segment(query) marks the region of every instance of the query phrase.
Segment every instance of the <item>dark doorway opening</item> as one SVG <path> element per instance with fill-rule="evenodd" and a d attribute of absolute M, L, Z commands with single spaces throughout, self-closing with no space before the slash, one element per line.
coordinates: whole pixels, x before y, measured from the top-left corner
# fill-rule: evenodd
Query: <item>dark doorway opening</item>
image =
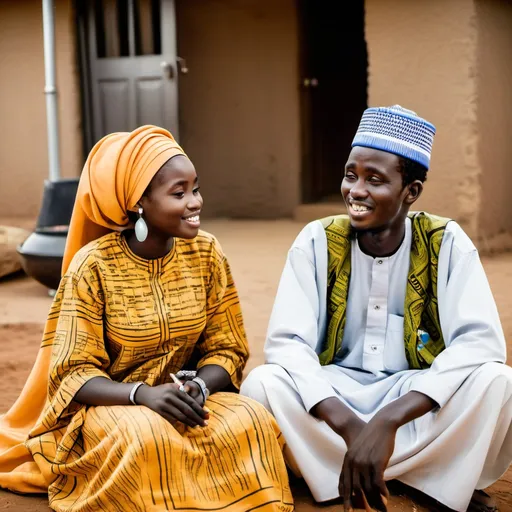
<path fill-rule="evenodd" d="M 367 69 L 368 63 L 366 43 L 364 35 L 364 0 L 357 0 L 333 2 L 329 0 L 299 0 L 299 13 L 301 25 L 301 81 L 302 151 L 302 202 L 307 203 L 339 199 L 341 179 L 352 141 L 363 111 L 367 106 Z"/>

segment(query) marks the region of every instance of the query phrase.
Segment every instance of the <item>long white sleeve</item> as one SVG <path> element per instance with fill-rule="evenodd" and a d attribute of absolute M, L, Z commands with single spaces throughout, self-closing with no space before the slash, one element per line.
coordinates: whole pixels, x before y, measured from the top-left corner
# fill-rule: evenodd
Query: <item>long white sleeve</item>
<path fill-rule="evenodd" d="M 279 365 L 285 369 L 294 381 L 300 394 L 305 407 L 309 411 L 314 405 L 327 398 L 337 396 L 333 388 L 323 373 L 317 354 L 325 334 L 326 314 L 327 246 L 325 232 L 320 222 L 316 221 L 306 226 L 299 235 L 290 249 L 281 279 L 269 324 L 265 349 L 265 362 Z"/>
<path fill-rule="evenodd" d="M 430 369 L 422 375 L 417 377 L 411 389 L 428 395 L 442 407 L 477 367 L 488 362 L 497 362 L 504 363 L 506 359 L 506 345 L 496 305 L 484 270 L 475 247 L 461 228 L 456 223 L 450 222 L 444 236 L 439 259 L 438 288 L 438 301 L 442 332 L 447 347 L 434 361 Z"/>

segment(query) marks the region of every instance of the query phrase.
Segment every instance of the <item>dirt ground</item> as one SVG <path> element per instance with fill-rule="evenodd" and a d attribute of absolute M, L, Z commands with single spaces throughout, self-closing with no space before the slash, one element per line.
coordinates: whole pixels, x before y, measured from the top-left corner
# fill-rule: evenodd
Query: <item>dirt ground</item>
<path fill-rule="evenodd" d="M 252 353 L 246 372 L 263 362 L 262 348 L 268 319 L 279 278 L 289 246 L 301 228 L 301 224 L 290 221 L 209 221 L 203 227 L 218 237 L 229 259 L 240 294 Z M 45 288 L 21 274 L 0 281 L 0 413 L 4 412 L 16 398 L 32 366 L 39 344 L 44 322 L 51 300 Z M 512 342 L 512 253 L 482 259 L 500 311 L 510 353 Z M 412 511 L 423 512 L 436 510 L 435 505 L 426 498 L 411 491 L 398 488 L 388 504 L 388 511 Z M 0 490 L 0 510 L 48 512 L 46 497 L 24 497 Z M 339 503 L 320 505 L 314 503 L 305 485 L 301 482 L 292 482 L 297 512 L 309 512 L 315 510 L 330 512 L 343 510 Z M 488 491 L 498 499 L 501 512 L 512 512 L 512 468 L 506 475 Z"/>

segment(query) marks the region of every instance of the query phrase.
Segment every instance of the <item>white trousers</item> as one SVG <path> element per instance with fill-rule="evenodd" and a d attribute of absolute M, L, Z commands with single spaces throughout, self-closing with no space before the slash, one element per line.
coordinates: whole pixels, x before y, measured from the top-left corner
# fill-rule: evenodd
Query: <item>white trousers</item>
<path fill-rule="evenodd" d="M 502 476 L 512 462 L 512 368 L 499 363 L 487 363 L 475 370 L 440 411 L 428 413 L 398 429 L 394 451 L 385 474 L 386 480 L 396 479 L 427 494 L 454 510 L 465 511 L 475 489 L 486 488 Z M 260 402 L 274 415 L 286 440 L 285 457 L 292 471 L 304 478 L 316 501 L 321 502 L 337 498 L 340 473 L 347 447 L 344 441 L 326 423 L 315 418 L 306 411 L 293 380 L 283 368 L 277 365 L 267 364 L 254 369 L 242 384 L 241 393 Z M 337 390 L 341 397 L 344 390 Z"/>

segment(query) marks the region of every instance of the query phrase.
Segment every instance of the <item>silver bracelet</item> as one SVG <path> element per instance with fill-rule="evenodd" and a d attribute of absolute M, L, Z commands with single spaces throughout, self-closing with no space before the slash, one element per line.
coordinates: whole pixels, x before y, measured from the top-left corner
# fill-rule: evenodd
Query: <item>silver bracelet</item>
<path fill-rule="evenodd" d="M 135 395 L 140 386 L 144 385 L 144 382 L 138 382 L 136 383 L 135 383 L 130 392 L 129 399 L 132 405 L 138 405 L 135 401 Z"/>
<path fill-rule="evenodd" d="M 177 372 L 176 377 L 179 379 L 191 380 L 195 377 L 197 373 L 196 371 L 188 370 L 181 370 Z"/>
<path fill-rule="evenodd" d="M 208 398 L 210 394 L 205 382 L 202 378 L 195 376 L 192 380 L 192 382 L 194 382 L 198 384 L 203 397 L 205 403 Z"/>

